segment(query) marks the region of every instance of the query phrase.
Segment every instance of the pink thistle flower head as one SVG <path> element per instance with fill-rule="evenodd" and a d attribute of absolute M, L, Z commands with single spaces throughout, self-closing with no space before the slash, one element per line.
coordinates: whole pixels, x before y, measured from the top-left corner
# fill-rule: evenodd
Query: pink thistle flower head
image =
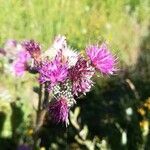
<path fill-rule="evenodd" d="M 29 53 L 27 51 L 23 50 L 18 53 L 18 58 L 14 61 L 12 65 L 13 69 L 13 72 L 18 76 L 22 76 L 27 69 L 28 67 L 28 62 L 31 57 Z"/>
<path fill-rule="evenodd" d="M 13 65 L 13 73 L 14 71 L 15 75 L 20 76 L 22 76 L 26 70 L 27 66 L 25 65 L 27 64 L 19 60 L 18 60 L 14 62 Z"/>
<path fill-rule="evenodd" d="M 69 75 L 72 82 L 72 84 L 73 88 L 72 86 L 73 95 L 79 96 L 77 95 L 80 93 L 86 94 L 84 93 L 89 92 L 93 84 L 93 81 L 91 79 L 94 74 L 95 70 L 94 69 L 88 62 L 88 61 L 81 57 L 77 62 L 76 65 L 69 70 Z"/>
<path fill-rule="evenodd" d="M 61 50 L 65 48 L 66 47 L 67 47 L 66 37 L 61 35 L 57 35 L 59 36 L 56 36 L 53 44 L 53 48 L 56 50 Z"/>
<path fill-rule="evenodd" d="M 49 112 L 51 115 L 51 119 L 56 123 L 62 123 L 60 122 L 64 123 L 62 122 L 66 123 L 67 126 L 68 122 L 68 117 L 69 109 L 67 104 L 67 100 L 64 98 L 62 97 L 58 99 L 53 102 L 50 103 L 49 108 Z"/>
<path fill-rule="evenodd" d="M 91 46 L 87 47 L 86 52 L 92 63 L 94 67 L 98 69 L 101 73 L 106 74 L 113 74 L 116 70 L 115 65 L 116 67 L 116 58 L 111 54 L 106 45 L 106 44 L 103 43 L 101 46 L 95 45 L 89 45 Z"/>
<path fill-rule="evenodd" d="M 79 53 L 78 52 L 74 50 L 69 47 L 67 47 L 60 52 L 63 54 L 61 54 L 65 62 L 66 61 L 68 64 L 69 68 L 73 66 L 75 66 L 75 65 L 77 62 L 79 58 Z"/>
<path fill-rule="evenodd" d="M 61 59 L 60 61 L 57 57 L 51 61 L 47 60 L 48 61 L 43 62 L 39 70 L 40 75 L 39 80 L 41 83 L 50 82 L 52 86 L 53 85 L 54 85 L 58 83 L 58 82 L 62 82 L 65 81 L 66 78 L 68 74 L 68 68 L 67 64 L 61 62 Z"/>
<path fill-rule="evenodd" d="M 28 40 L 30 41 L 26 41 L 22 43 L 22 46 L 29 52 L 32 57 L 33 58 L 37 61 L 41 60 L 40 59 L 41 52 L 41 48 L 40 45 L 33 40 Z"/>
<path fill-rule="evenodd" d="M 52 45 L 49 49 L 45 51 L 43 55 L 45 57 L 49 57 L 47 58 L 51 59 L 55 58 L 58 53 L 64 49 L 68 48 L 67 47 L 66 37 L 61 35 L 57 35 L 59 36 L 56 36 Z"/>
<path fill-rule="evenodd" d="M 45 53 L 41 56 L 46 57 L 50 59 L 52 59 L 56 57 L 61 57 L 61 58 L 63 61 L 64 62 L 68 63 L 69 68 L 70 67 L 75 65 L 78 59 L 79 54 L 68 46 L 67 44 L 66 37 L 61 35 L 57 35 L 59 36 L 56 36 L 52 46 L 46 51 L 45 52 Z"/>

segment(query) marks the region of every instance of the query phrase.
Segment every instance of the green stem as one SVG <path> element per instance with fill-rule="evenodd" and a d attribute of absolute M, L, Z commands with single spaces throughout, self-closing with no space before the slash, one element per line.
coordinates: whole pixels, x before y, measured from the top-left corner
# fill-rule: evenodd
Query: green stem
<path fill-rule="evenodd" d="M 38 139 L 38 128 L 39 130 L 38 125 L 40 121 L 40 117 L 42 109 L 41 107 L 42 103 L 42 84 L 40 84 L 39 87 L 38 99 L 38 103 L 36 115 L 36 119 L 34 132 L 33 141 L 34 139 L 33 149 L 36 150 L 37 143 Z"/>

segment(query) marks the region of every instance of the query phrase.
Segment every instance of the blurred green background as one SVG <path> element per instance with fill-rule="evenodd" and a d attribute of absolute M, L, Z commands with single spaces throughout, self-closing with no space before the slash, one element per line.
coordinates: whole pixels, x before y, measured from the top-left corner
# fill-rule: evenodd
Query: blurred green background
<path fill-rule="evenodd" d="M 47 149 L 80 149 L 88 149 L 92 150 L 99 149 L 105 150 L 109 149 L 116 150 L 137 150 L 150 149 L 150 71 L 150 46 L 149 42 L 150 38 L 149 30 L 150 26 L 150 4 L 149 0 L 77 0 L 73 1 L 69 0 L 0 0 L 0 44 L 2 48 L 7 39 L 14 39 L 18 40 L 29 39 L 34 39 L 41 43 L 44 51 L 48 48 L 57 34 L 62 34 L 66 35 L 69 43 L 72 47 L 82 52 L 89 43 L 99 43 L 102 41 L 109 43 L 111 49 L 118 57 L 118 66 L 119 70 L 116 76 L 110 77 L 95 78 L 96 86 L 86 97 L 82 97 L 78 101 L 76 107 L 72 109 L 70 116 L 71 123 L 68 130 L 58 125 L 52 125 L 49 123 L 43 126 L 39 135 L 42 139 L 41 146 Z M 16 79 L 4 71 L 5 62 L 1 56 L 0 61 L 0 149 L 5 150 L 11 150 L 22 144 L 28 145 L 32 144 L 33 124 L 35 109 L 37 102 L 37 94 L 33 92 L 32 87 L 36 86 L 36 79 L 33 79 L 30 75 L 26 75 L 24 79 Z"/>

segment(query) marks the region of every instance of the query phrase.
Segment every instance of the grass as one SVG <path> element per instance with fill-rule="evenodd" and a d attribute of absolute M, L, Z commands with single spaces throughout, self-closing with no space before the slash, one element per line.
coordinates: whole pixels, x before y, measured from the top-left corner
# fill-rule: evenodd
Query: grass
<path fill-rule="evenodd" d="M 4 43 L 5 40 L 9 38 L 18 39 L 28 39 L 32 38 L 42 43 L 45 50 L 49 46 L 53 39 L 55 35 L 60 34 L 65 34 L 69 40 L 70 44 L 74 47 L 81 50 L 85 48 L 86 44 L 94 42 L 94 43 L 99 42 L 106 40 L 110 44 L 113 51 L 117 52 L 119 57 L 122 62 L 129 65 L 129 63 L 134 64 L 137 56 L 141 39 L 147 32 L 148 25 L 149 21 L 149 13 L 148 0 L 143 1 L 141 0 L 98 0 L 100 1 L 94 0 L 93 1 L 87 0 L 78 0 L 74 1 L 66 0 L 49 0 L 45 1 L 41 0 L 10 0 L 6 1 L 4 0 L 0 0 L 1 5 L 0 6 L 0 44 Z"/>

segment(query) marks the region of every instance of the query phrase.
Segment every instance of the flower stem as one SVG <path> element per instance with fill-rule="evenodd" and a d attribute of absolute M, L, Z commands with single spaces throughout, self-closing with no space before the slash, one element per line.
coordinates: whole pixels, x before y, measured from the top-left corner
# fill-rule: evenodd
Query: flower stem
<path fill-rule="evenodd" d="M 38 136 L 39 125 L 41 112 L 42 110 L 41 106 L 42 104 L 42 84 L 39 84 L 38 100 L 38 104 L 36 113 L 36 117 L 35 126 L 33 138 L 34 143 L 33 144 L 33 149 L 36 149 L 37 146 Z"/>

